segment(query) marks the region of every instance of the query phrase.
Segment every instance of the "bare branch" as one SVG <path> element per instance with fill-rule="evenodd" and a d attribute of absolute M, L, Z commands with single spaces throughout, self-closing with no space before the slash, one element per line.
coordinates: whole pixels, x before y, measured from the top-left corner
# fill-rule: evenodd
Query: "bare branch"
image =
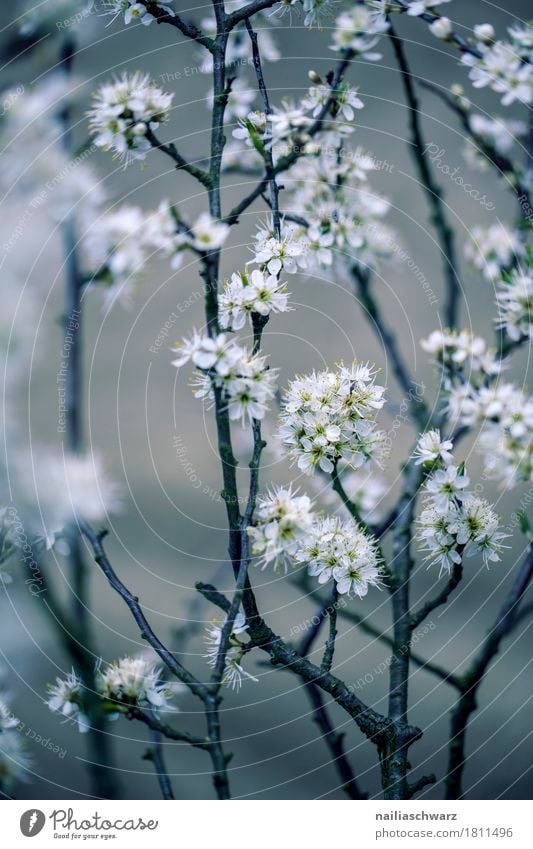
<path fill-rule="evenodd" d="M 442 198 L 442 191 L 434 179 L 426 155 L 426 146 L 421 125 L 418 100 L 413 83 L 413 75 L 408 64 L 402 41 L 391 26 L 389 35 L 399 66 L 409 112 L 409 120 L 412 142 L 410 149 L 418 172 L 421 184 L 425 192 L 431 212 L 431 218 L 438 235 L 446 284 L 446 302 L 443 319 L 450 328 L 455 327 L 459 306 L 460 287 L 457 272 L 454 235 L 447 219 Z"/>

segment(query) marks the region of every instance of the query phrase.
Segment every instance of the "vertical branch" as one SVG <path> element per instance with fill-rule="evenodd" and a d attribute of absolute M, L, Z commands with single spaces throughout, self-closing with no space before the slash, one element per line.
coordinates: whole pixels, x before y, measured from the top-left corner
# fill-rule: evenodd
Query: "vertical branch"
<path fill-rule="evenodd" d="M 68 356 L 65 360 L 65 400 L 66 404 L 65 425 L 66 448 L 69 455 L 81 452 L 83 443 L 82 422 L 83 377 L 82 372 L 82 277 L 80 269 L 75 221 L 71 214 L 64 219 L 62 226 L 66 278 L 65 283 L 65 303 L 64 332 L 70 336 Z M 81 649 L 70 653 L 72 660 L 77 663 L 82 678 L 90 693 L 94 685 L 92 636 L 88 612 L 88 573 L 84 559 L 80 534 L 76 528 L 72 528 L 68 538 L 73 600 L 71 621 L 75 624 L 75 641 Z M 96 699 L 91 698 L 91 726 L 88 737 L 92 760 L 91 773 L 96 794 L 105 798 L 114 798 L 117 793 L 117 782 L 110 779 L 109 769 L 112 759 L 106 727 L 107 723 Z M 72 154 L 72 136 L 70 108 L 67 104 L 61 112 L 62 134 L 62 143 L 67 156 Z M 60 59 L 60 66 L 67 78 L 71 76 L 76 42 L 68 37 L 63 44 Z"/>
<path fill-rule="evenodd" d="M 145 758 L 152 761 L 161 791 L 162 798 L 165 800 L 174 800 L 175 798 L 170 780 L 168 774 L 165 762 L 161 733 L 150 728 L 150 735 L 152 746 L 146 753 Z"/>
<path fill-rule="evenodd" d="M 463 690 L 451 714 L 451 721 L 448 764 L 446 779 L 446 799 L 460 799 L 464 796 L 462 783 L 465 761 L 466 734 L 470 717 L 477 707 L 477 692 L 492 660 L 498 652 L 502 641 L 511 631 L 517 620 L 518 608 L 523 596 L 533 577 L 533 546 L 530 545 L 526 557 L 517 574 L 514 582 L 505 599 L 494 624 L 489 631 L 478 654 L 465 675 L 461 676 Z"/>
<path fill-rule="evenodd" d="M 328 673 L 331 671 L 337 633 L 336 625 L 337 623 L 337 614 L 338 592 L 335 586 L 331 598 L 331 605 L 328 609 L 329 623 L 329 632 L 324 651 L 323 659 L 321 665 L 321 672 Z"/>
<path fill-rule="evenodd" d="M 404 799 L 408 797 L 409 790 L 407 775 L 409 767 L 407 759 L 408 748 L 417 738 L 405 738 L 401 729 L 408 724 L 408 686 L 410 659 L 411 626 L 409 592 L 410 573 L 413 564 L 410 550 L 412 525 L 416 501 L 416 494 L 420 485 L 422 474 L 419 467 L 412 465 L 406 470 L 404 491 L 400 499 L 397 519 L 394 525 L 393 546 L 393 581 L 391 598 L 393 614 L 393 650 L 390 667 L 389 706 L 388 716 L 396 730 L 381 752 L 385 799 Z"/>
<path fill-rule="evenodd" d="M 402 41 L 393 28 L 391 23 L 389 33 L 392 45 L 399 66 L 409 112 L 409 121 L 412 143 L 411 151 L 419 177 L 427 198 L 431 213 L 431 220 L 437 232 L 442 256 L 443 269 L 446 282 L 446 297 L 444 313 L 445 324 L 452 329 L 456 324 L 458 315 L 460 291 L 455 253 L 454 234 L 447 220 L 442 199 L 441 189 L 434 180 L 425 152 L 426 147 L 421 125 L 418 100 L 413 83 L 413 76 L 406 57 Z"/>
<path fill-rule="evenodd" d="M 270 204 L 272 212 L 272 220 L 274 235 L 279 240 L 281 233 L 281 224 L 279 208 L 279 188 L 276 180 L 274 164 L 271 148 L 267 145 L 264 151 L 264 156 L 266 175 L 268 182 L 270 194 Z M 245 24 L 251 40 L 253 61 L 255 71 L 267 121 L 272 112 L 264 79 L 258 46 L 257 35 L 254 31 L 247 17 Z"/>

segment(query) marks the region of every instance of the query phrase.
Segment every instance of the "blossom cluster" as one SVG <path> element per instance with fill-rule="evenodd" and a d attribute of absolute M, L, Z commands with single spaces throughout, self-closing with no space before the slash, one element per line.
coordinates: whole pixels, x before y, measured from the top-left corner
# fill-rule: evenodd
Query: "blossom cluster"
<path fill-rule="evenodd" d="M 468 329 L 458 330 L 436 330 L 431 332 L 429 336 L 421 341 L 422 349 L 433 355 L 437 364 L 441 367 L 444 388 L 448 390 L 458 388 L 459 392 L 464 391 L 465 386 L 482 386 L 490 379 L 500 374 L 504 363 L 496 355 L 495 350 L 490 349 L 483 338 L 474 334 Z"/>
<path fill-rule="evenodd" d="M 247 651 L 247 643 L 238 638 L 246 634 L 248 627 L 245 616 L 242 612 L 238 612 L 234 620 L 233 625 L 228 641 L 222 682 L 234 690 L 239 690 L 242 685 L 243 678 L 257 682 L 256 678 L 245 670 L 242 665 L 243 658 Z M 221 644 L 222 631 L 226 621 L 220 622 L 215 620 L 209 625 L 205 636 L 206 652 L 203 656 L 207 659 L 208 665 L 213 668 L 216 666 Z"/>
<path fill-rule="evenodd" d="M 494 28 L 489 24 L 475 26 L 476 47 L 480 57 L 469 51 L 462 53 L 461 62 L 469 68 L 469 76 L 474 87 L 481 88 L 488 86 L 494 91 L 502 95 L 501 102 L 506 106 L 516 101 L 529 105 L 533 99 L 533 75 L 531 67 L 533 43 L 533 28 L 528 24 L 514 26 L 508 29 L 510 41 L 496 40 Z"/>
<path fill-rule="evenodd" d="M 124 204 L 113 210 L 108 211 L 89 223 L 81 242 L 86 281 L 101 287 L 105 294 L 105 305 L 110 305 L 118 301 L 128 305 L 137 284 L 145 273 L 147 263 L 151 258 L 160 255 L 170 260 L 171 269 L 177 270 L 182 264 L 184 251 L 188 249 L 202 253 L 218 248 L 225 242 L 229 228 L 206 213 L 202 213 L 187 229 L 182 225 L 174 208 L 167 200 L 163 200 L 155 211 L 144 212 L 141 208 Z"/>
<path fill-rule="evenodd" d="M 125 73 L 118 79 L 113 82 L 102 85 L 95 95 L 94 104 L 88 114 L 90 127 L 96 145 L 105 150 L 111 150 L 127 164 L 133 159 L 144 159 L 152 144 L 146 135 L 168 119 L 174 94 L 165 93 L 151 81 L 149 75 L 137 72 L 132 75 Z"/>
<path fill-rule="evenodd" d="M 362 4 L 356 4 L 350 9 L 341 13 L 336 19 L 333 40 L 332 49 L 336 51 L 350 51 L 358 57 L 370 61 L 376 61 L 381 58 L 381 54 L 372 51 L 379 40 L 381 35 L 389 29 L 389 24 L 384 14 L 378 10 L 373 10 Z"/>
<path fill-rule="evenodd" d="M 252 553 L 259 556 L 259 563 L 263 568 L 272 563 L 282 566 L 286 569 L 294 564 L 294 559 L 302 544 L 311 531 L 314 519 L 311 499 L 306 495 L 293 491 L 292 486 L 286 487 L 273 487 L 266 495 L 258 497 L 255 515 L 255 524 L 247 529 L 253 543 Z"/>
<path fill-rule="evenodd" d="M 307 265 L 306 257 L 308 248 L 307 241 L 299 235 L 297 226 L 284 222 L 281 228 L 281 233 L 279 239 L 275 234 L 270 224 L 259 227 L 256 233 L 253 246 L 254 258 L 251 263 L 260 265 L 261 269 L 271 275 L 277 276 L 282 272 L 291 274 L 296 273 L 301 269 L 305 269 Z"/>
<path fill-rule="evenodd" d="M 283 399 L 279 434 L 284 452 L 304 473 L 311 474 L 317 469 L 331 474 L 340 459 L 355 469 L 378 454 L 383 434 L 376 429 L 375 414 L 384 404 L 384 388 L 375 382 L 375 371 L 370 365 L 354 363 L 350 368 L 340 364 L 336 372 L 325 370 L 297 377 L 289 385 Z"/>
<path fill-rule="evenodd" d="M 142 655 L 132 657 L 127 656 L 105 666 L 99 665 L 96 676 L 96 689 L 103 700 L 119 706 L 148 708 L 155 713 L 175 711 L 175 706 L 169 703 L 169 699 L 182 690 L 182 685 L 165 681 L 162 677 L 162 666 Z"/>
<path fill-rule="evenodd" d="M 222 334 L 212 337 L 194 332 L 191 338 L 186 340 L 174 350 L 178 355 L 172 364 L 178 368 L 190 361 L 201 370 L 194 383 L 196 397 L 206 398 L 213 403 L 216 390 L 220 391 L 227 408 L 231 420 L 241 420 L 242 424 L 253 419 L 259 420 L 263 418 L 268 408 L 268 402 L 274 397 L 275 389 L 276 371 L 267 368 L 266 357 L 251 353 L 245 348 Z"/>
<path fill-rule="evenodd" d="M 151 659 L 141 654 L 133 657 L 127 656 L 109 664 L 97 663 L 95 674 L 95 693 L 101 699 L 110 719 L 117 719 L 121 712 L 118 708 L 136 708 L 148 710 L 157 715 L 162 712 L 174 711 L 178 708 L 167 701 L 183 690 L 182 684 L 166 682 L 162 676 L 162 667 Z M 61 714 L 67 720 L 76 722 L 80 732 L 85 734 L 90 728 L 90 719 L 87 704 L 87 694 L 82 680 L 73 669 L 65 678 L 56 678 L 55 684 L 48 685 L 48 694 L 47 705 L 52 712 Z"/>
<path fill-rule="evenodd" d="M 484 454 L 485 473 L 501 481 L 508 489 L 520 481 L 531 481 L 533 477 L 533 441 L 531 437 L 533 430 L 533 399 L 525 394 L 523 390 L 512 383 L 503 381 L 475 389 L 468 385 L 461 392 L 455 391 L 450 398 L 450 411 L 453 419 L 468 427 L 475 425 L 481 427 L 481 432 L 475 447 Z"/>
<path fill-rule="evenodd" d="M 324 584 L 333 579 L 338 592 L 347 596 L 363 598 L 367 594 L 369 586 L 381 586 L 380 561 L 375 543 L 353 519 L 343 520 L 336 516 L 316 517 L 310 532 L 305 537 L 295 555 L 296 562 L 307 564 L 309 575 L 318 578 L 318 584 Z"/>
<path fill-rule="evenodd" d="M 299 494 L 290 487 L 276 487 L 259 499 L 254 525 L 248 528 L 248 533 L 253 542 L 253 553 L 259 556 L 258 564 L 264 568 L 271 564 L 285 568 L 306 564 L 310 576 L 318 578 L 319 585 L 334 579 L 338 593 L 362 598 L 366 595 L 369 586 L 379 586 L 381 582 L 379 560 L 375 541 L 351 518 L 344 520 L 336 516 L 324 516 L 313 512 L 311 498 Z"/>
<path fill-rule="evenodd" d="M 465 552 L 469 557 L 480 553 L 485 564 L 500 560 L 503 547 L 502 541 L 507 535 L 500 531 L 499 519 L 489 503 L 468 490 L 469 480 L 462 464 L 455 466 L 449 440 L 441 440 L 438 430 L 422 435 L 418 447 L 419 459 L 428 466 L 429 473 L 423 490 L 424 495 L 423 506 L 418 522 L 417 538 L 429 564 L 440 566 L 440 574 L 448 572 L 461 563 Z"/>

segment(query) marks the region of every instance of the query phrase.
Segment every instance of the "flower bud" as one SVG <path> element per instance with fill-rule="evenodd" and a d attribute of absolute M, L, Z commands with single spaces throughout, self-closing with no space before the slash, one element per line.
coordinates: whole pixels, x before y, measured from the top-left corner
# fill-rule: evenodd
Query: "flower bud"
<path fill-rule="evenodd" d="M 448 40 L 452 34 L 453 30 L 452 24 L 449 18 L 443 16 L 434 20 L 429 26 L 429 28 L 433 35 L 442 40 Z"/>
<path fill-rule="evenodd" d="M 478 40 L 485 43 L 489 43 L 493 40 L 495 32 L 494 27 L 490 24 L 486 23 L 484 24 L 476 25 L 474 28 L 474 34 Z"/>

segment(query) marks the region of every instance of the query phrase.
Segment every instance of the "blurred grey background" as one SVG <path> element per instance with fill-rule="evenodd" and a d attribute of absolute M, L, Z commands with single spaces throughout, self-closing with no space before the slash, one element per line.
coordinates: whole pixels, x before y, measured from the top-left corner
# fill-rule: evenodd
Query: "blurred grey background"
<path fill-rule="evenodd" d="M 106 548 L 119 575 L 140 598 L 156 632 L 183 653 L 183 660 L 201 677 L 206 675 L 201 634 L 215 611 L 195 594 L 194 581 L 214 581 L 222 592 L 232 590 L 212 416 L 191 395 L 187 368 L 178 374 L 171 366 L 170 345 L 202 322 L 201 283 L 193 258 L 173 274 L 166 263 L 152 263 L 129 311 L 118 306 L 106 315 L 97 292 L 85 298 L 85 438 L 127 490 L 127 511 L 112 524 Z M 436 379 L 418 340 L 441 324 L 442 280 L 439 252 L 407 149 L 407 115 L 394 58 L 386 38 L 381 41 L 382 60 L 374 64 L 355 62 L 348 77 L 358 86 L 366 108 L 358 114 L 354 141 L 392 166 L 371 176 L 371 185 L 393 200 L 390 221 L 440 299 L 431 305 L 404 261 L 383 265 L 375 288 L 417 381 L 425 383 L 431 404 Z M 231 789 L 236 798 L 272 799 L 345 798 L 299 681 L 289 674 L 271 669 L 254 656 L 245 663 L 260 683 L 246 682 L 240 694 L 226 693 L 222 709 L 223 733 L 233 757 L 230 766 Z M 0 637 L 15 712 L 29 728 L 66 752 L 62 757 L 29 740 L 35 762 L 31 782 L 16 789 L 18 798 L 84 798 L 90 793 L 85 767 L 85 739 L 42 706 L 46 683 L 69 670 L 69 663 L 38 602 L 16 581 L 1 600 Z M 83 116 L 91 92 L 114 72 L 142 69 L 175 95 L 171 121 L 159 132 L 164 141 L 175 140 L 190 159 L 207 154 L 209 113 L 204 102 L 210 80 L 198 72 L 198 51 L 170 26 L 130 27 L 98 17 L 77 28 L 80 46 L 75 62 L 76 74 L 85 79 L 75 135 L 81 144 L 88 134 Z M 480 707 L 469 728 L 466 782 L 469 798 L 528 798 L 531 793 L 531 637 L 525 622 L 506 642 L 480 691 Z M 346 282 L 301 276 L 288 279 L 296 311 L 271 320 L 265 334 L 266 348 L 284 386 L 294 373 L 356 356 L 382 367 L 390 401 L 381 420 L 390 429 L 402 397 L 382 350 Z M 19 384 L 16 428 L 29 434 L 33 442 L 58 444 L 56 377 L 61 335 L 57 320 L 62 308 L 63 262 L 59 237 L 36 225 L 30 237 L 39 263 L 27 271 L 48 293 L 35 335 L 35 357 Z M 434 628 L 418 640 L 417 652 L 460 673 L 493 620 L 512 577 L 524 540 L 515 538 L 504 562 L 486 571 L 476 559 L 468 561 L 464 582 L 447 606 L 433 613 Z M 426 138 L 445 150 L 445 162 L 460 169 L 496 206 L 491 213 L 439 174 L 460 251 L 473 225 L 512 220 L 515 201 L 491 173 L 472 172 L 462 156 L 463 134 L 455 120 L 431 94 L 420 93 Z M 206 208 L 206 197 L 188 176 L 177 175 L 163 155 L 151 154 L 144 165 L 122 171 L 108 154 L 94 153 L 89 161 L 101 172 L 111 203 L 126 200 L 148 209 L 167 197 L 191 218 Z M 286 14 L 273 32 L 284 58 L 264 67 L 273 102 L 284 96 L 298 97 L 308 84 L 308 69 L 325 72 L 335 64 L 328 31 L 306 31 L 299 16 Z M 448 715 L 455 691 L 423 670 L 412 667 L 410 720 L 424 729 L 423 739 L 410 750 L 415 777 L 434 770 L 440 783 L 445 770 Z M 454 51 L 429 35 L 422 21 L 400 18 L 396 27 L 405 37 L 414 74 L 442 86 L 460 82 L 476 106 L 488 115 L 505 113 L 492 91 L 472 89 Z M 388 675 L 375 671 L 388 657 L 388 650 L 340 618 L 334 671 L 348 683 L 373 679 L 356 693 L 380 711 L 386 709 Z M 145 649 L 130 615 L 95 566 L 91 581 L 91 617 L 101 655 L 108 660 Z M 159 798 L 150 764 L 140 759 L 148 743 L 145 727 L 122 720 L 109 726 L 122 795 L 127 798 Z M 284 637 L 311 615 L 317 605 L 285 578 L 254 569 L 252 578 L 266 620 Z M 177 798 L 212 798 L 208 757 L 185 746 L 168 744 L 166 754 Z M 494 304 L 492 288 L 461 260 L 462 323 L 491 339 Z M 475 23 L 490 21 L 502 37 L 506 26 L 527 16 L 528 4 L 514 0 L 503 9 L 486 2 L 457 2 L 442 8 L 466 35 Z M 346 734 L 346 750 L 363 787 L 371 796 L 380 793 L 375 750 L 343 712 L 331 707 L 332 718 Z M 266 210 L 258 203 L 235 229 L 224 251 L 223 273 L 239 269 L 248 258 L 250 238 Z M 46 45 L 38 56 L 4 66 L 4 84 L 29 83 L 57 61 Z M 387 472 L 391 501 L 401 485 L 398 471 L 416 432 L 408 423 L 399 430 Z M 375 591 L 349 604 L 386 630 L 390 627 L 389 595 Z M 194 699 L 183 695 L 178 725 L 203 734 L 203 718 Z M 436 575 L 419 563 L 413 587 L 413 603 L 436 585 Z M 262 484 L 288 479 L 288 472 L 273 453 L 266 453 Z M 504 496 L 491 486 L 487 490 L 505 516 L 518 505 L 526 486 Z M 58 556 L 50 569 L 57 592 L 65 598 L 69 591 L 64 561 Z M 247 190 L 245 179 L 226 177 L 225 211 Z M 155 355 L 149 350 L 172 312 L 180 314 L 169 339 Z M 174 6 L 198 21 L 211 11 L 209 4 L 193 9 L 178 0 Z M 523 381 L 528 360 L 523 352 L 512 366 L 515 379 Z M 236 444 L 245 469 L 250 443 L 237 432 Z M 427 798 L 443 798 L 442 782 L 424 792 Z M 474 481 L 481 465 L 474 453 L 468 463 Z M 14 9 L 1 9 L 7 34 Z M 186 462 L 176 454 L 176 437 L 186 448 Z M 313 485 L 298 477 L 298 485 L 313 495 Z M 459 456 L 469 457 L 471 443 L 463 443 Z M 520 108 L 508 113 L 523 118 Z M 274 412 L 265 430 L 273 429 Z"/>

